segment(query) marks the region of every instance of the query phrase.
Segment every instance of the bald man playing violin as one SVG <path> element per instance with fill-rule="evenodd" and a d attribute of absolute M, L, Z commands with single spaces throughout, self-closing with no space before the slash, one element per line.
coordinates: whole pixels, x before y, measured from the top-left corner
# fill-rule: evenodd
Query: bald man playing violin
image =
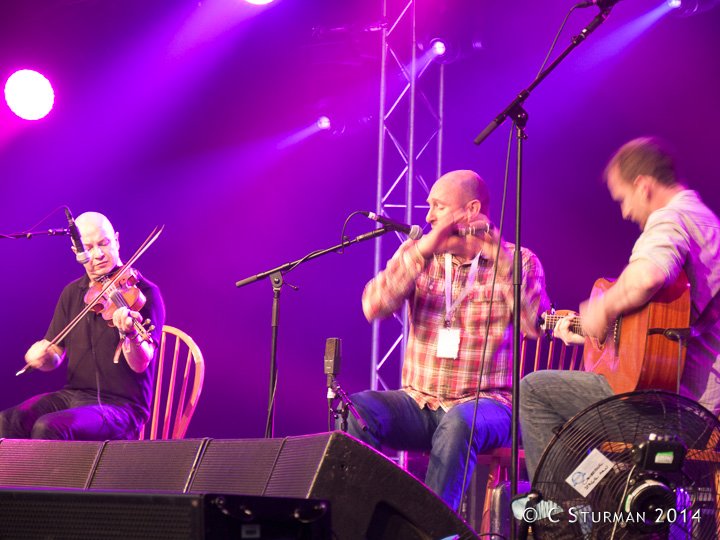
<path fill-rule="evenodd" d="M 164 304 L 158 287 L 139 274 L 136 286 L 146 301 L 134 304 L 135 309 L 124 307 L 113 308 L 112 321 L 105 320 L 102 314 L 89 311 L 58 344 L 50 344 L 85 307 L 85 296 L 90 288 L 100 288 L 103 280 L 115 274 L 122 266 L 119 250 L 119 235 L 105 216 L 95 212 L 87 212 L 77 217 L 76 224 L 89 259 L 84 265 L 86 275 L 68 284 L 62 292 L 45 338 L 33 344 L 26 353 L 25 360 L 29 368 L 47 372 L 57 368 L 65 361 L 67 365 L 67 381 L 65 387 L 58 391 L 35 396 L 14 407 L 0 412 L 0 438 L 25 438 L 79 440 L 137 439 L 140 430 L 149 417 L 157 344 L 151 340 L 142 340 L 136 324 L 148 320 L 159 332 L 165 321 Z"/>

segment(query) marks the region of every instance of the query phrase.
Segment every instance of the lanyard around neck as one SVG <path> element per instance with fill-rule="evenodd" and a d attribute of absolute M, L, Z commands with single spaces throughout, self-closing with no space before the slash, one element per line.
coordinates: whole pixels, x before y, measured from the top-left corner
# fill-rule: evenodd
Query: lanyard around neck
<path fill-rule="evenodd" d="M 445 305 L 446 309 L 445 320 L 445 326 L 449 327 L 452 321 L 454 312 L 459 304 L 466 298 L 473 286 L 477 276 L 480 254 L 480 251 L 472 260 L 464 289 L 460 293 L 453 303 L 452 298 L 452 255 L 449 253 L 445 253 Z"/>

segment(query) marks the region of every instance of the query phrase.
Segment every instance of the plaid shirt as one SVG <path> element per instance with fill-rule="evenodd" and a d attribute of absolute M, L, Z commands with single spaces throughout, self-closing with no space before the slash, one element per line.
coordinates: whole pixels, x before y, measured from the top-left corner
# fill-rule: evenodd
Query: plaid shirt
<path fill-rule="evenodd" d="M 444 291 L 445 285 L 444 254 L 436 254 L 430 259 L 423 258 L 412 239 L 400 246 L 383 271 L 366 285 L 363 295 L 363 308 L 369 320 L 386 317 L 399 310 L 405 300 L 409 301 L 410 328 L 402 374 L 402 388 L 422 407 L 426 405 L 433 410 L 442 407 L 445 411 L 457 404 L 474 399 L 477 388 L 478 374 L 481 373 L 480 397 L 493 399 L 511 406 L 512 362 L 512 317 L 513 293 L 511 268 L 498 271 L 492 313 L 489 308 L 493 270 L 491 262 L 480 256 L 477 277 L 470 292 L 455 310 L 453 326 L 460 328 L 460 344 L 456 360 L 437 357 L 438 333 L 444 322 L 446 308 Z M 544 274 L 540 261 L 529 249 L 521 248 L 523 267 L 521 329 L 526 335 L 537 336 L 538 315 L 548 307 Z M 458 298 L 465 286 L 471 262 L 461 263 L 453 255 L 452 300 Z M 482 361 L 485 327 L 489 316 L 490 322 L 486 361 Z M 512 252 L 513 245 L 505 242 L 504 246 Z"/>

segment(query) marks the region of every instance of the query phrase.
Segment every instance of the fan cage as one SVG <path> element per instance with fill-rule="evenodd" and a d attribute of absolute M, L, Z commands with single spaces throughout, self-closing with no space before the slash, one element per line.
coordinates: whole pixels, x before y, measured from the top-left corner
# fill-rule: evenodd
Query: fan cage
<path fill-rule="evenodd" d="M 720 537 L 719 495 L 720 491 L 720 422 L 711 412 L 690 399 L 664 391 L 641 391 L 614 396 L 595 404 L 576 415 L 557 433 L 541 457 L 532 486 L 541 494 L 545 510 L 529 515 L 534 538 L 559 540 L 649 539 L 715 539 Z M 661 449 L 649 462 L 641 460 L 643 447 Z"/>

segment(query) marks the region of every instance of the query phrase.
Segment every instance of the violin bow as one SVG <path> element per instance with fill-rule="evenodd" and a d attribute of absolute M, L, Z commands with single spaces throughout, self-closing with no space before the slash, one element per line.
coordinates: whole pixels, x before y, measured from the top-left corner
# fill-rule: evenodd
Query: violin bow
<path fill-rule="evenodd" d="M 132 266 L 138 259 L 157 239 L 164 229 L 164 225 L 160 225 L 155 227 L 150 234 L 133 255 L 121 268 L 116 274 L 105 283 L 99 294 L 80 311 L 67 326 L 52 339 L 48 344 L 48 348 L 59 343 L 73 330 L 82 319 L 99 301 L 107 291 L 116 284 L 119 280 Z M 24 373 L 31 367 L 27 365 L 17 372 L 16 376 Z"/>

